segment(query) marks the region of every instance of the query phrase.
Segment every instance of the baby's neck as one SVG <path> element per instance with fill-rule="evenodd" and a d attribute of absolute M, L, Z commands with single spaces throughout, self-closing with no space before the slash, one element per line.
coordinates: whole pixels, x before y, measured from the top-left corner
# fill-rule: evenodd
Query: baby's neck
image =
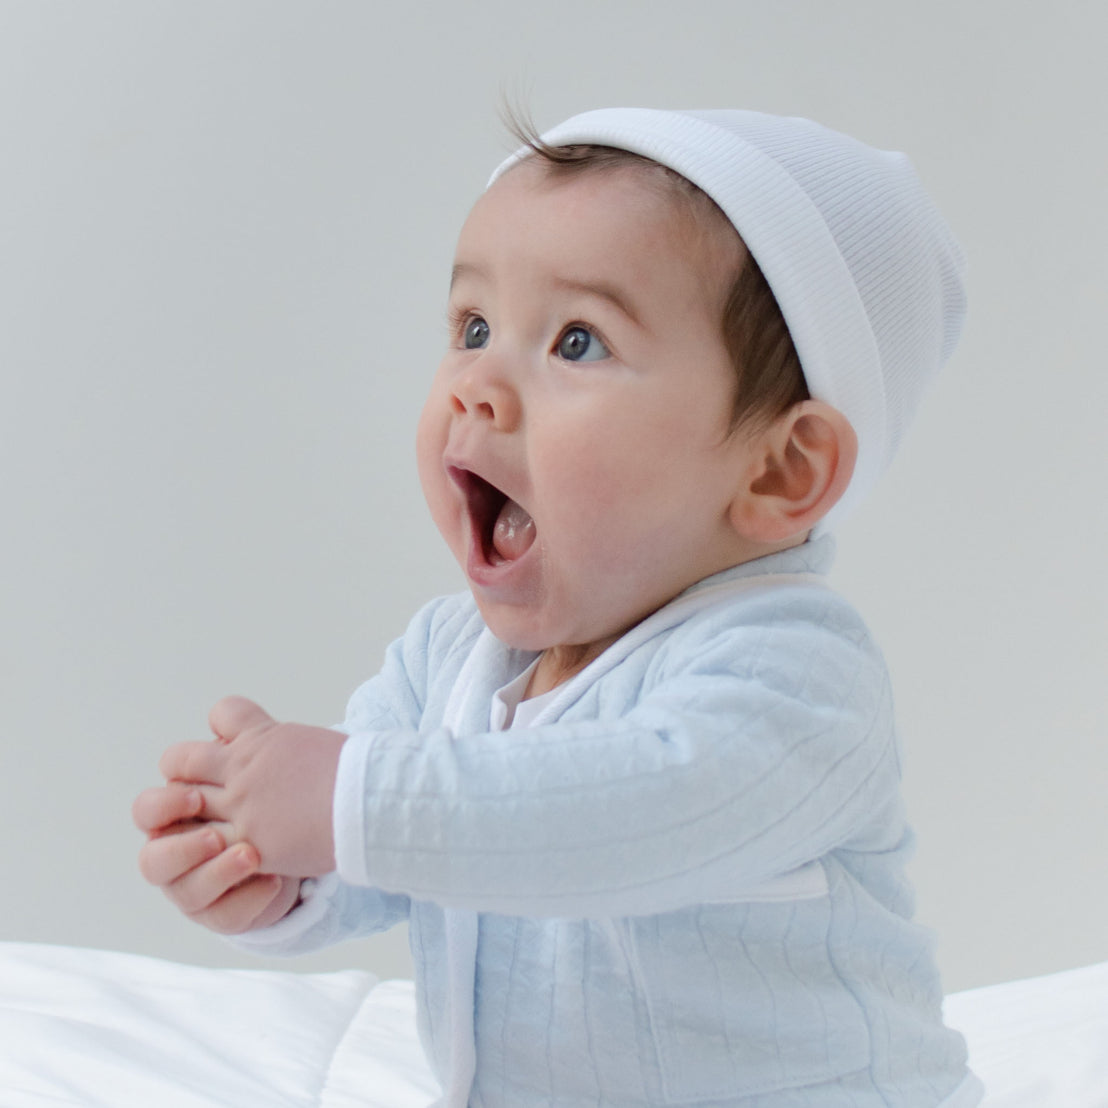
<path fill-rule="evenodd" d="M 582 670 L 620 637 L 616 635 L 598 642 L 579 645 L 557 645 L 546 649 L 539 658 L 522 699 L 530 699 L 548 692 L 567 681 Z"/>
<path fill-rule="evenodd" d="M 549 647 L 543 651 L 533 671 L 522 699 L 531 699 L 550 691 L 575 676 L 626 633 L 628 629 L 595 642 L 580 644 L 562 644 Z M 808 532 L 798 536 L 792 536 L 775 544 L 765 544 L 754 554 L 742 561 L 751 561 L 801 545 L 808 539 Z"/>

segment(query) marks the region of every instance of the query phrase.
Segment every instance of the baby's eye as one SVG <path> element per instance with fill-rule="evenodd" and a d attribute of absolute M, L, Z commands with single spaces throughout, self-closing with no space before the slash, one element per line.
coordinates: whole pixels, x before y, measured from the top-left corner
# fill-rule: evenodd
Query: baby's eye
<path fill-rule="evenodd" d="M 473 317 L 465 325 L 463 335 L 463 344 L 465 349 L 474 349 L 483 348 L 488 342 L 490 330 L 486 321 L 479 317 Z"/>
<path fill-rule="evenodd" d="M 559 339 L 555 349 L 559 357 L 571 361 L 595 361 L 610 357 L 610 353 L 599 338 L 584 326 L 571 326 Z"/>

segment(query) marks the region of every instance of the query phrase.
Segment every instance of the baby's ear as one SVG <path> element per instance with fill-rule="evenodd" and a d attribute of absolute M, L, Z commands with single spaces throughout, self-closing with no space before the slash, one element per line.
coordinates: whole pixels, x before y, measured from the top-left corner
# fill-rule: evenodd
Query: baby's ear
<path fill-rule="evenodd" d="M 857 436 L 842 412 L 819 400 L 806 400 L 791 407 L 768 427 L 752 434 L 741 488 L 731 508 L 730 519 L 738 534 L 756 542 L 777 543 L 810 531 L 830 510 L 848 488 L 857 457 Z"/>

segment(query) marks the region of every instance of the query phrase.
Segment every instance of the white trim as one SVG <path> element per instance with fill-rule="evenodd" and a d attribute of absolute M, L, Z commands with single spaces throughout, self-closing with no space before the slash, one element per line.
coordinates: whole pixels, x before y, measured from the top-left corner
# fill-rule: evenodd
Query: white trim
<path fill-rule="evenodd" d="M 696 586 L 682 594 L 635 626 L 582 670 L 559 688 L 559 694 L 544 704 L 543 708 L 530 722 L 531 727 L 555 721 L 589 686 L 602 677 L 648 640 L 681 623 L 697 612 L 719 603 L 721 599 L 745 593 L 751 596 L 786 586 L 823 589 L 829 593 L 833 592 L 822 574 L 811 573 L 781 573 L 734 578 L 710 584 Z"/>

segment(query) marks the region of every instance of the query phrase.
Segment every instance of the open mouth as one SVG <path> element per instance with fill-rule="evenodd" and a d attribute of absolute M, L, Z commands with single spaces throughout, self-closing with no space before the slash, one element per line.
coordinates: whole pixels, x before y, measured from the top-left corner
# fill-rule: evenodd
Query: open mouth
<path fill-rule="evenodd" d="M 494 566 L 513 561 L 523 555 L 534 542 L 536 531 L 534 522 L 527 511 L 495 486 L 471 471 L 451 466 L 450 476 L 464 494 L 473 531 L 486 563 Z"/>

